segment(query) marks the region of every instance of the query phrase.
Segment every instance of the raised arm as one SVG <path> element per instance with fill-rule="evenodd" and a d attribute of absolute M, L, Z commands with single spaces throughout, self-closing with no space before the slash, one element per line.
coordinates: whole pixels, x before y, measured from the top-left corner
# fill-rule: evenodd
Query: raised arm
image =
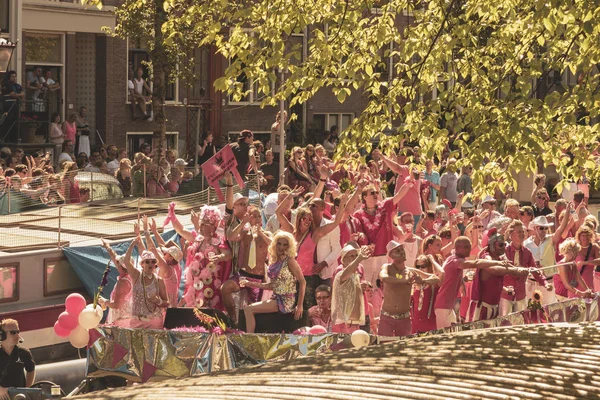
<path fill-rule="evenodd" d="M 393 173 L 400 174 L 404 173 L 403 168 L 406 168 L 406 166 L 403 166 L 394 161 L 387 157 L 383 154 L 381 154 L 381 157 L 383 161 Z"/>
<path fill-rule="evenodd" d="M 394 195 L 393 200 L 394 205 L 397 205 L 400 201 L 408 192 L 415 184 L 414 180 L 411 176 L 411 179 L 402 185 L 399 191 Z"/>
<path fill-rule="evenodd" d="M 569 221 L 572 219 L 571 212 L 573 210 L 573 206 L 570 202 L 564 212 L 565 213 L 559 227 L 555 231 L 552 236 L 552 242 L 555 247 L 558 242 L 559 242 L 563 233 L 566 229 L 569 224 Z M 558 216 L 555 217 L 558 218 Z"/>
<path fill-rule="evenodd" d="M 340 278 L 341 282 L 345 282 L 347 280 L 357 271 L 358 267 L 362 261 L 369 258 L 371 254 L 371 250 L 369 246 L 361 247 L 355 260 L 350 263 L 340 274 L 341 274 Z"/>
<path fill-rule="evenodd" d="M 233 229 L 227 232 L 226 236 L 228 241 L 233 242 L 240 241 L 241 239 L 241 234 L 245 226 L 250 220 L 250 214 L 245 214 L 240 223 Z"/>
<path fill-rule="evenodd" d="M 314 242 L 316 243 L 324 236 L 328 234 L 338 227 L 341 222 L 343 218 L 343 212 L 338 212 L 335 217 L 334 221 L 318 227 L 313 230 L 312 237 Z M 344 210 L 349 199 L 349 192 L 345 192 L 342 196 L 340 203 L 340 210 Z M 337 241 L 339 245 L 339 236 Z"/>
<path fill-rule="evenodd" d="M 158 231 L 156 222 L 154 218 L 150 218 L 149 221 L 149 226 L 151 231 L 154 236 L 154 238 L 158 247 L 165 247 L 166 243 Z"/>
<path fill-rule="evenodd" d="M 292 197 L 288 193 L 283 199 L 275 211 L 277 217 L 280 224 L 280 228 L 285 231 L 290 233 L 294 233 L 294 227 L 285 215 L 283 211 L 284 210 L 289 208 L 289 204 L 293 201 Z"/>

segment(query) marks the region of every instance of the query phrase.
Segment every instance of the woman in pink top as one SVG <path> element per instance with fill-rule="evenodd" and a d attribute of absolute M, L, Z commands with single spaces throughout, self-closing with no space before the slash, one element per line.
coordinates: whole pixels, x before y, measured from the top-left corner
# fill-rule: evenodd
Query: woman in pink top
<path fill-rule="evenodd" d="M 63 133 L 66 140 L 71 140 L 74 144 L 76 140 L 76 134 L 77 128 L 76 124 L 77 118 L 77 113 L 73 111 L 69 116 L 64 122 L 62 126 Z"/>
<path fill-rule="evenodd" d="M 561 263 L 573 262 L 574 263 L 558 267 L 559 274 L 554 275 L 554 280 L 555 292 L 559 300 L 565 300 L 566 298 L 587 297 L 593 297 L 592 290 L 588 288 L 579 271 L 578 266 L 575 262 L 577 255 L 580 251 L 581 247 L 574 238 L 568 238 L 559 246 L 559 251 L 563 256 Z"/>
<path fill-rule="evenodd" d="M 131 262 L 131 254 L 135 243 L 132 241 L 125 255 L 117 256 L 114 251 L 106 242 L 102 241 L 102 245 L 107 251 L 111 260 L 117 268 L 119 275 L 117 282 L 110 296 L 110 301 L 102 297 L 99 298 L 99 304 L 104 308 L 110 309 L 107 319 L 107 324 L 126 328 L 130 326 L 132 315 L 132 303 L 133 283 L 127 269 L 126 264 Z"/>
<path fill-rule="evenodd" d="M 154 218 L 149 225 L 147 216 L 143 216 L 143 220 L 145 236 L 148 249 L 153 253 L 156 258 L 159 269 L 158 276 L 163 279 L 166 289 L 170 306 L 173 308 L 177 307 L 178 303 L 179 286 L 180 286 L 182 271 L 180 264 L 179 264 L 183 257 L 183 253 L 177 245 L 173 244 L 173 246 L 167 247 L 165 242 L 158 232 Z M 149 227 L 151 229 L 159 248 L 157 248 L 150 234 Z"/>
<path fill-rule="evenodd" d="M 411 308 L 412 322 L 412 333 L 417 333 L 430 331 L 436 329 L 436 317 L 434 307 L 438 290 L 444 278 L 444 272 L 440 265 L 435 260 L 433 255 L 420 255 L 415 262 L 414 267 L 420 271 L 430 274 L 434 274 L 440 279 L 439 283 L 431 284 L 419 284 L 413 285 L 413 291 Z"/>
<path fill-rule="evenodd" d="M 75 178 L 78 172 L 77 168 L 77 164 L 74 162 L 66 162 L 63 167 L 64 169 L 64 174 L 62 182 L 63 184 L 63 190 L 65 201 L 69 204 L 73 204 L 80 203 L 81 199 L 79 189 L 79 185 Z"/>

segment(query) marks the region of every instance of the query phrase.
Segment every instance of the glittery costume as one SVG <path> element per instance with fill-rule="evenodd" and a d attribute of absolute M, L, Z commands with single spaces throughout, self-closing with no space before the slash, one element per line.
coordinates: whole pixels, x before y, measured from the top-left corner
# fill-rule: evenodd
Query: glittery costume
<path fill-rule="evenodd" d="M 161 329 L 164 317 L 163 311 L 164 309 L 153 303 L 149 300 L 156 296 L 160 297 L 158 277 L 155 273 L 152 281 L 147 287 L 144 283 L 144 274 L 142 272 L 139 277 L 133 285 L 132 301 L 132 316 L 131 327 L 142 328 Z"/>
<path fill-rule="evenodd" d="M 280 313 L 287 314 L 293 311 L 295 302 L 296 286 L 296 280 L 288 266 L 288 258 L 286 257 L 283 261 L 279 261 L 273 264 L 268 267 L 268 276 L 273 286 L 272 288 L 273 294 L 271 299 L 276 300 L 278 307 Z"/>
<path fill-rule="evenodd" d="M 107 319 L 107 324 L 122 327 L 129 327 L 130 321 L 132 317 L 132 304 L 133 284 L 131 280 L 131 276 L 127 274 L 125 275 L 121 275 L 118 277 L 118 281 L 124 281 L 128 282 L 129 286 L 129 291 L 122 300 L 122 304 L 120 308 L 110 308 Z M 113 290 L 110 296 L 110 301 L 114 302 L 116 290 Z"/>
<path fill-rule="evenodd" d="M 332 300 L 332 325 L 345 324 L 350 324 L 365 325 L 365 308 L 364 299 L 360 283 L 359 273 L 355 273 L 343 283 L 341 279 L 342 273 L 340 272 L 334 277 Z M 358 319 L 350 319 L 357 304 L 359 307 L 359 315 Z"/>

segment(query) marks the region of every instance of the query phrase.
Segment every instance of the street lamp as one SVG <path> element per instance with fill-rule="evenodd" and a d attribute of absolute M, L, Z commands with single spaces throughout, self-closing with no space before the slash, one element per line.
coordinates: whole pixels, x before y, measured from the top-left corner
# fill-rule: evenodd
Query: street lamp
<path fill-rule="evenodd" d="M 2 38 L 0 38 L 0 73 L 5 73 L 9 68 L 9 67 L 13 52 L 17 45 L 17 43 L 13 43 Z"/>

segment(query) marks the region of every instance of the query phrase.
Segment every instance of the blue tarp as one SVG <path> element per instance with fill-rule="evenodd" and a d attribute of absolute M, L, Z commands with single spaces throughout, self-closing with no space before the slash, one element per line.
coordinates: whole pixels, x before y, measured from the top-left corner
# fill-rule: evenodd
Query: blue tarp
<path fill-rule="evenodd" d="M 96 246 L 74 247 L 67 247 L 62 250 L 91 298 L 95 296 L 101 281 L 103 274 L 110 259 L 108 253 L 100 244 Z M 107 284 L 103 291 L 103 296 L 108 299 L 118 278 L 118 272 L 112 263 Z M 128 241 L 111 246 L 119 256 L 124 254 L 132 241 Z M 179 235 L 172 230 L 161 235 L 165 241 L 172 240 L 180 246 Z M 132 256 L 134 260 L 138 256 L 137 249 L 135 247 Z M 179 296 L 180 298 L 183 293 L 183 279 L 182 279 Z"/>

